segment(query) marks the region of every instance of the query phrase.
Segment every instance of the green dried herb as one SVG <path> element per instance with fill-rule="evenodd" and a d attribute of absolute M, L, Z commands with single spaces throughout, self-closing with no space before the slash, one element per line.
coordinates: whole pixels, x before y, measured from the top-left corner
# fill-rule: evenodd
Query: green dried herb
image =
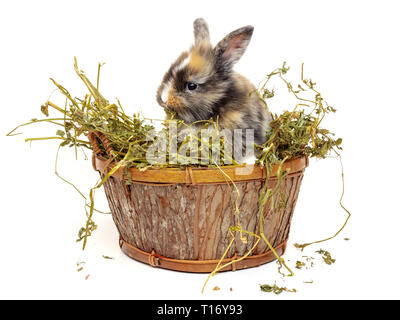
<path fill-rule="evenodd" d="M 45 104 L 41 106 L 41 111 L 47 118 L 49 115 L 48 106 L 49 105 Z"/>
<path fill-rule="evenodd" d="M 342 139 L 340 138 L 335 139 L 334 134 L 320 126 L 322 121 L 327 114 L 336 112 L 337 111 L 322 98 L 321 93 L 316 90 L 316 83 L 309 79 L 304 79 L 303 74 L 303 65 L 301 74 L 302 85 L 293 86 L 285 77 L 289 69 L 284 62 L 282 67 L 276 69 L 268 75 L 256 93 L 261 101 L 267 106 L 267 100 L 276 96 L 273 90 L 268 89 L 267 85 L 272 78 L 277 77 L 282 80 L 289 92 L 295 97 L 298 102 L 292 111 L 286 111 L 279 115 L 273 115 L 273 119 L 270 125 L 271 129 L 266 132 L 267 141 L 262 146 L 256 146 L 259 152 L 257 159 L 257 163 L 267 168 L 267 177 L 266 182 L 259 199 L 260 207 L 260 212 L 262 212 L 266 203 L 270 199 L 270 210 L 275 210 L 285 206 L 284 202 L 281 196 L 283 192 L 280 189 L 281 177 L 285 178 L 286 172 L 280 172 L 285 161 L 298 157 L 304 156 L 320 158 L 325 158 L 332 152 L 336 154 L 340 160 L 340 154 Z M 277 186 L 272 189 L 267 189 L 266 186 L 269 178 L 269 174 L 274 164 L 279 164 L 279 172 L 282 176 L 278 178 Z M 260 215 L 260 219 L 259 223 L 261 236 L 273 253 L 277 256 L 272 247 L 263 234 L 263 215 Z M 342 204 L 343 192 L 340 201 L 340 205 L 348 214 L 346 221 L 342 228 L 332 237 L 317 242 L 326 241 L 333 238 L 344 228 L 350 216 L 349 212 Z M 277 258 L 280 265 L 278 270 L 282 275 L 281 268 L 284 266 L 289 272 L 289 277 L 294 274 L 286 264 L 282 258 Z M 273 199 L 281 197 L 280 203 L 276 209 Z M 305 97 L 301 96 L 306 92 L 313 94 L 313 98 Z M 303 248 L 316 242 L 313 242 L 297 246 Z M 342 167 L 342 179 L 343 177 L 343 165 Z M 298 90 L 294 89 L 296 86 Z"/>
<path fill-rule="evenodd" d="M 296 248 L 303 249 L 310 245 L 327 241 L 334 238 L 344 229 L 351 215 L 349 211 L 345 208 L 342 202 L 344 194 L 344 174 L 343 166 L 340 154 L 342 141 L 342 138 L 334 138 L 334 134 L 328 130 L 321 127 L 321 123 L 327 114 L 337 112 L 334 108 L 328 104 L 321 94 L 316 88 L 316 83 L 309 79 L 303 78 L 303 64 L 302 67 L 301 78 L 302 84 L 294 85 L 287 80 L 285 76 L 289 69 L 284 62 L 281 68 L 276 69 L 268 75 L 256 93 L 261 101 L 267 106 L 267 100 L 276 96 L 267 87 L 271 79 L 277 77 L 283 81 L 289 93 L 293 95 L 298 102 L 292 111 L 286 111 L 279 115 L 273 115 L 273 119 L 271 123 L 271 130 L 266 132 L 267 140 L 263 145 L 257 146 L 259 153 L 257 162 L 270 168 L 274 164 L 291 159 L 302 156 L 314 157 L 322 159 L 332 153 L 337 156 L 340 161 L 341 166 L 342 184 L 342 192 L 339 203 L 343 210 L 347 213 L 347 217 L 342 227 L 332 236 L 324 239 L 303 244 L 296 244 Z M 306 93 L 312 94 L 312 98 L 304 95 Z M 274 196 L 272 193 L 269 198 Z"/>
<path fill-rule="evenodd" d="M 283 292 L 289 292 L 294 293 L 298 291 L 295 289 L 289 289 L 285 287 L 278 287 L 275 283 L 273 286 L 266 284 L 262 285 L 260 285 L 260 287 L 261 291 L 266 292 L 272 292 L 278 295 L 282 293 Z"/>
<path fill-rule="evenodd" d="M 59 137 L 64 137 L 65 136 L 65 132 L 62 130 L 57 130 L 56 135 L 61 136 Z"/>
<path fill-rule="evenodd" d="M 83 262 L 78 262 L 76 263 L 77 267 L 79 267 L 77 270 L 77 272 L 79 272 L 83 270 L 82 264 L 83 265 L 86 263 L 82 261 Z"/>
<path fill-rule="evenodd" d="M 272 78 L 277 77 L 281 79 L 288 89 L 298 102 L 292 111 L 285 111 L 279 115 L 273 114 L 272 122 L 270 123 L 271 129 L 266 132 L 267 140 L 262 146 L 258 146 L 260 153 L 258 157 L 259 164 L 272 163 L 276 163 L 281 160 L 285 159 L 291 159 L 305 155 L 309 157 L 325 158 L 332 151 L 341 149 L 342 138 L 335 139 L 334 134 L 320 126 L 321 122 L 327 114 L 336 112 L 336 110 L 323 99 L 320 92 L 316 90 L 315 83 L 308 79 L 304 79 L 302 70 L 302 82 L 306 89 L 300 86 L 302 90 L 293 90 L 294 87 L 284 76 L 289 69 L 284 62 L 281 68 L 276 69 L 268 75 L 260 87 L 257 92 L 259 98 L 267 107 L 267 99 L 274 97 L 270 92 L 267 86 Z M 304 98 L 299 93 L 308 92 L 314 95 L 314 98 Z M 299 110 L 299 106 L 304 107 Z"/>
<path fill-rule="evenodd" d="M 318 251 L 315 252 L 321 255 L 323 259 L 326 264 L 331 265 L 336 262 L 335 261 L 337 260 L 332 258 L 330 253 L 327 251 L 321 249 Z"/>

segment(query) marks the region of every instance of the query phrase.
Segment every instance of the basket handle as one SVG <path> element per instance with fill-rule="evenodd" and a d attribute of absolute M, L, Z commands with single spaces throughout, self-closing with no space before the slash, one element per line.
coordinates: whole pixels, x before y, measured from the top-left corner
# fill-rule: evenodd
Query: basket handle
<path fill-rule="evenodd" d="M 102 155 L 102 151 L 98 143 L 97 138 L 101 141 L 106 151 L 107 154 L 111 159 L 112 157 L 111 153 L 112 149 L 109 141 L 104 134 L 98 131 L 91 131 L 88 133 L 88 137 L 89 141 L 93 148 L 93 152 L 95 156 L 100 156 Z"/>

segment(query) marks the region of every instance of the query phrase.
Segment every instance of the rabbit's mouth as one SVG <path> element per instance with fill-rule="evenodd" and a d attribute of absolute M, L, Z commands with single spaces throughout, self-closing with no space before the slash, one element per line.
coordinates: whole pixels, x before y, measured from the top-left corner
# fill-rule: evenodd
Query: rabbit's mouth
<path fill-rule="evenodd" d="M 176 112 L 178 111 L 177 108 L 171 105 L 169 105 L 165 103 L 165 104 L 162 105 L 163 108 L 167 111 L 171 111 Z"/>
<path fill-rule="evenodd" d="M 161 106 L 163 108 L 165 112 L 170 113 L 172 112 L 177 118 L 182 120 L 185 122 L 190 122 L 194 120 L 194 119 L 191 115 L 186 108 L 182 107 L 178 107 L 173 105 L 169 105 L 166 103 L 162 103 Z"/>
<path fill-rule="evenodd" d="M 167 99 L 166 104 L 168 108 L 176 110 L 179 109 L 183 108 L 185 105 L 184 101 L 183 101 L 182 97 L 177 96 L 172 94 L 170 94 Z"/>
<path fill-rule="evenodd" d="M 183 102 L 181 97 L 177 97 L 172 95 L 169 95 L 165 102 L 160 96 L 157 97 L 157 101 L 160 106 L 165 109 L 168 110 L 177 112 L 178 110 L 183 108 L 184 106 L 185 108 L 185 103 Z"/>

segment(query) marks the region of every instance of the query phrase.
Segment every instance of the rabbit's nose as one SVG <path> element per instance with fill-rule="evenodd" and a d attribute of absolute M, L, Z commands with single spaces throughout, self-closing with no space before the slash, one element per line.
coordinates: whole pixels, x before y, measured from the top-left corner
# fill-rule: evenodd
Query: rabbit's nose
<path fill-rule="evenodd" d="M 180 107 L 184 106 L 184 104 L 181 98 L 176 96 L 173 92 L 171 89 L 168 95 L 168 98 L 166 103 L 168 107 Z"/>
<path fill-rule="evenodd" d="M 165 107 L 173 108 L 180 107 L 184 106 L 184 103 L 181 97 L 178 96 L 176 90 L 170 85 L 166 85 L 163 90 L 161 94 L 161 98 L 162 102 L 167 106 Z"/>

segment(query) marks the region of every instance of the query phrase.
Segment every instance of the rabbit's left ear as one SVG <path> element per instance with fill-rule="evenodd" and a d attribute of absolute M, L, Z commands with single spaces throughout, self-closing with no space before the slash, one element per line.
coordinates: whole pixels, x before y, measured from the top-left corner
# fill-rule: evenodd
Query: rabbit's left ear
<path fill-rule="evenodd" d="M 202 18 L 198 18 L 193 22 L 194 32 L 195 44 L 198 45 L 202 43 L 209 43 L 210 41 L 209 30 L 207 22 L 203 19 Z"/>
<path fill-rule="evenodd" d="M 216 45 L 215 49 L 216 55 L 222 59 L 222 62 L 227 64 L 231 66 L 239 60 L 245 51 L 249 43 L 253 33 L 254 27 L 252 26 L 245 26 L 230 33 Z"/>

